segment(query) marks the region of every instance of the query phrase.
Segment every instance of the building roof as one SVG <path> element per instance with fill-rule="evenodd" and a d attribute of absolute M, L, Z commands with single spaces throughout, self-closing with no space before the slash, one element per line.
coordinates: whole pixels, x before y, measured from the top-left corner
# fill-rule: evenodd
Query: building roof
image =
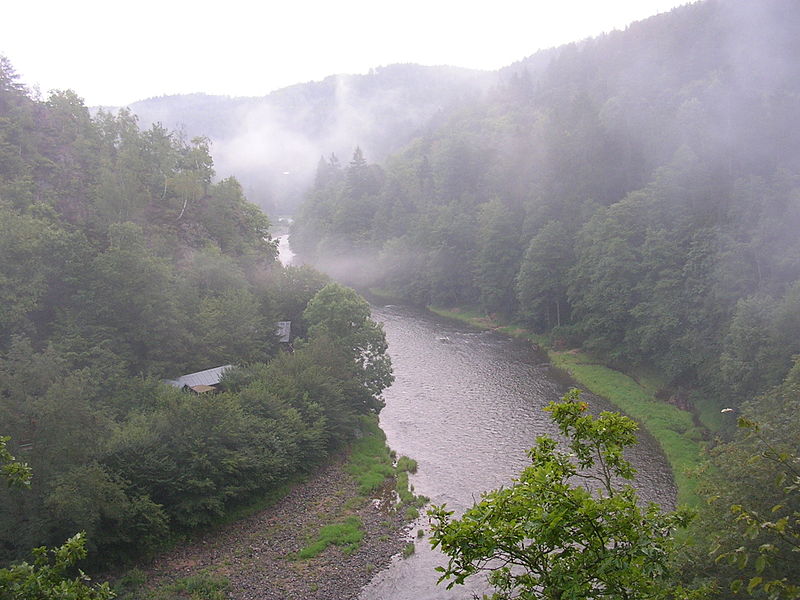
<path fill-rule="evenodd" d="M 198 386 L 212 386 L 219 383 L 224 372 L 228 369 L 233 368 L 233 365 L 222 366 L 198 372 L 187 374 L 173 380 L 165 380 L 166 383 L 175 387 L 182 388 L 185 386 L 193 387 Z"/>
<path fill-rule="evenodd" d="M 276 329 L 276 335 L 279 337 L 279 341 L 283 343 L 287 343 L 290 341 L 291 333 L 291 321 L 280 321 L 275 323 Z"/>

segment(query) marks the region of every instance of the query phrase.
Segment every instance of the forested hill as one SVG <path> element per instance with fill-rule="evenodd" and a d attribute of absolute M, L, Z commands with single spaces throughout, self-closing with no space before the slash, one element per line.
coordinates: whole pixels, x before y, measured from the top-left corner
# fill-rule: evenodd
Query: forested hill
<path fill-rule="evenodd" d="M 311 183 L 319 155 L 349 155 L 358 144 L 375 159 L 382 159 L 390 153 L 399 150 L 441 113 L 467 99 L 479 97 L 494 80 L 497 74 L 450 67 L 428 67 L 411 64 L 398 64 L 378 68 L 366 75 L 334 75 L 321 81 L 298 84 L 273 92 L 265 97 L 235 98 L 200 94 L 158 97 L 135 102 L 128 107 L 148 126 L 158 121 L 168 127 L 184 129 L 189 136 L 204 135 L 212 140 L 215 160 L 220 169 L 237 177 L 243 183 L 249 199 L 270 212 L 292 212 Z"/>
<path fill-rule="evenodd" d="M 748 2 L 713 0 L 682 7 L 630 26 L 627 30 L 559 48 L 541 75 L 517 74 L 483 100 L 452 114 L 446 122 L 379 166 L 369 165 L 358 155 L 346 167 L 321 163 L 315 185 L 298 216 L 292 242 L 297 252 L 341 275 L 371 275 L 360 283 L 375 285 L 422 304 L 474 306 L 521 321 L 569 344 L 581 344 L 609 359 L 657 366 L 675 386 L 701 386 L 724 404 L 736 404 L 781 381 L 800 347 L 800 66 L 800 4 L 787 0 Z"/>
<path fill-rule="evenodd" d="M 205 138 L 186 139 L 157 125 L 142 131 L 130 113 L 90 115 L 73 92 L 56 92 L 44 101 L 30 96 L 6 60 L 0 57 L 0 448 L 4 474 L 9 452 L 33 468 L 31 489 L 19 490 L 0 485 L 0 562 L 27 557 L 31 548 L 59 544 L 81 530 L 86 533 L 93 561 L 107 566 L 154 551 L 170 539 L 218 520 L 230 509 L 268 495 L 294 477 L 310 471 L 357 434 L 362 418 L 381 409 L 380 393 L 393 379 L 382 329 L 370 319 L 367 301 L 309 268 L 284 268 L 278 263 L 267 217 L 244 197 L 239 182 L 229 177 L 213 183 L 213 166 Z M 162 380 L 230 364 L 216 393 L 192 394 L 167 385 Z M 280 351 L 275 322 L 292 321 L 294 353 Z M 0 578 L 9 585 L 8 572 L 0 568 Z"/>

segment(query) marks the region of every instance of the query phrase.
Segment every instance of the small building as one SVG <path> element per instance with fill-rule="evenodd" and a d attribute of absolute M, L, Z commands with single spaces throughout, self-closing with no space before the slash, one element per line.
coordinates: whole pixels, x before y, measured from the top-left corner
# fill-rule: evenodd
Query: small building
<path fill-rule="evenodd" d="M 231 365 L 225 365 L 185 375 L 173 380 L 164 380 L 164 383 L 192 393 L 200 394 L 218 391 L 218 386 L 225 371 L 234 367 Z"/>

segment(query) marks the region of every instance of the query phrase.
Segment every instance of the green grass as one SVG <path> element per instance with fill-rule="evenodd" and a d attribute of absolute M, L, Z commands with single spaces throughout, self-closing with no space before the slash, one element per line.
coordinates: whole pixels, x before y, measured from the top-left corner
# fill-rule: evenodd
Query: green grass
<path fill-rule="evenodd" d="M 596 363 L 586 353 L 548 351 L 552 363 L 565 371 L 574 379 L 593 393 L 608 399 L 612 403 L 647 429 L 659 443 L 672 469 L 678 490 L 678 503 L 691 506 L 699 506 L 701 502 L 696 493 L 697 482 L 691 478 L 691 472 L 701 464 L 702 449 L 699 440 L 701 436 L 694 424 L 692 415 L 688 412 L 654 398 L 653 392 L 627 375 Z"/>
<path fill-rule="evenodd" d="M 322 527 L 315 541 L 302 549 L 297 554 L 297 558 L 302 559 L 308 559 L 317 556 L 329 546 L 334 545 L 341 547 L 345 554 L 350 554 L 359 547 L 364 535 L 361 520 L 356 516 L 351 516 L 342 522 L 327 525 Z"/>
<path fill-rule="evenodd" d="M 365 496 L 375 491 L 392 478 L 394 478 L 396 490 L 400 498 L 400 505 L 411 505 L 421 507 L 428 501 L 427 497 L 414 495 L 408 479 L 408 473 L 416 473 L 417 461 L 402 455 L 394 467 L 393 454 L 386 445 L 386 437 L 374 417 L 362 417 L 362 436 L 354 442 L 346 469 L 357 481 L 360 493 Z"/>
<path fill-rule="evenodd" d="M 704 426 L 712 432 L 718 432 L 727 426 L 730 426 L 730 419 L 725 419 L 725 415 L 720 412 L 726 406 L 718 404 L 718 402 L 700 393 L 692 394 L 691 400 L 700 421 Z"/>
<path fill-rule="evenodd" d="M 396 509 L 406 507 L 406 515 L 410 520 L 418 516 L 417 508 L 422 506 L 429 500 L 423 496 L 415 496 L 408 481 L 408 473 L 416 470 L 417 462 L 403 455 L 394 466 L 394 454 L 386 445 L 386 438 L 378 423 L 376 416 L 363 416 L 360 423 L 361 436 L 354 441 L 345 467 L 357 483 L 360 495 L 349 499 L 336 515 L 327 515 L 325 520 L 341 519 L 340 521 L 323 526 L 314 540 L 292 557 L 296 559 L 309 559 L 318 555 L 330 545 L 340 546 L 347 555 L 359 547 L 364 535 L 361 521 L 357 516 L 350 514 L 361 506 L 372 493 L 378 491 L 382 486 L 393 483 L 400 499 Z M 409 517 L 409 507 L 415 512 L 413 517 Z M 391 522 L 386 522 L 385 526 L 391 526 Z"/>
<path fill-rule="evenodd" d="M 393 303 L 403 303 L 405 301 L 402 295 L 388 288 L 370 287 L 366 290 L 368 297 L 380 302 Z"/>
<path fill-rule="evenodd" d="M 416 473 L 418 466 L 417 461 L 406 456 L 401 456 L 397 462 L 396 468 L 399 472 Z"/>
<path fill-rule="evenodd" d="M 419 511 L 416 507 L 412 506 L 408 506 L 405 510 L 404 515 L 407 521 L 411 521 L 416 520 L 420 515 Z"/>
<path fill-rule="evenodd" d="M 548 348 L 548 355 L 552 364 L 567 373 L 571 378 L 594 394 L 604 397 L 626 414 L 639 422 L 659 443 L 671 467 L 678 490 L 678 504 L 697 507 L 702 503 L 696 493 L 697 482 L 690 475 L 701 463 L 702 449 L 701 445 L 702 433 L 696 428 L 691 413 L 656 399 L 654 394 L 664 385 L 658 373 L 643 371 L 632 372 L 633 377 L 600 364 L 598 360 L 583 352 L 557 352 Z M 481 329 L 492 329 L 511 336 L 528 340 L 546 348 L 548 344 L 545 336 L 536 335 L 519 326 L 500 323 L 494 319 L 480 314 L 477 310 L 443 309 L 439 307 L 428 307 L 435 314 L 460 321 Z M 707 408 L 704 412 L 708 417 L 702 421 L 705 426 L 712 424 L 713 408 Z"/>
<path fill-rule="evenodd" d="M 376 490 L 389 478 L 394 475 L 393 461 L 389 449 L 386 445 L 386 438 L 384 433 L 379 427 L 376 419 L 371 417 L 361 417 L 362 436 L 353 443 L 346 470 L 354 477 L 358 484 L 361 495 L 367 495 Z"/>

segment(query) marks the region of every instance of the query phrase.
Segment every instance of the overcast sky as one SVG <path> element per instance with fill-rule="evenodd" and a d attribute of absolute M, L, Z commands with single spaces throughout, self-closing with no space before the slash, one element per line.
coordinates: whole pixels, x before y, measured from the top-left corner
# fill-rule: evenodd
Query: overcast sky
<path fill-rule="evenodd" d="M 89 0 L 5 0 L 0 21 L 0 54 L 6 55 L 27 86 L 38 86 L 44 94 L 51 89 L 73 89 L 90 105 L 121 105 L 157 95 L 200 92 L 237 96 L 257 96 L 296 83 L 318 80 L 335 73 L 366 73 L 370 68 L 401 62 L 435 65 L 443 64 L 482 69 L 497 69 L 545 48 L 594 36 L 688 2 L 684 0 L 410 0 L 395 1 L 377 0 L 227 0 L 204 4 L 196 0 L 140 0 L 126 3 Z"/>

